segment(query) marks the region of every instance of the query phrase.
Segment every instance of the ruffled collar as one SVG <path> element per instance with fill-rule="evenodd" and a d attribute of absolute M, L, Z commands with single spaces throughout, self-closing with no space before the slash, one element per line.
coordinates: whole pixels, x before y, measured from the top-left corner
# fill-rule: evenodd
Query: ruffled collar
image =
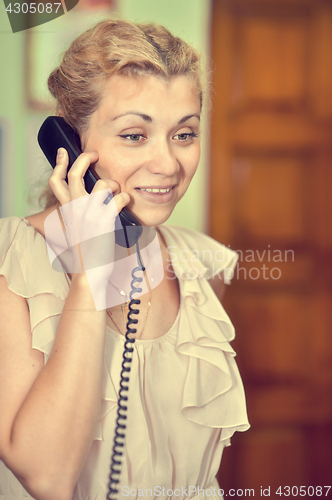
<path fill-rule="evenodd" d="M 178 232 L 174 233 L 169 226 L 164 225 L 157 228 L 158 232 L 162 235 L 166 244 L 169 256 L 170 263 L 172 264 L 173 270 L 176 276 L 180 280 L 195 280 L 199 278 L 203 278 L 206 276 L 209 269 L 200 259 L 198 250 L 193 250 L 189 248 L 183 240 L 181 242 L 181 237 Z"/>
<path fill-rule="evenodd" d="M 226 268 L 226 277 L 232 263 L 237 258 L 235 253 L 206 236 L 201 235 L 217 246 L 219 252 L 221 246 L 224 254 L 218 267 L 213 268 L 214 263 L 209 259 L 204 259 L 204 251 L 201 244 L 196 246 L 192 234 L 196 232 L 175 226 L 161 225 L 157 229 L 162 236 L 166 244 L 171 265 L 176 276 L 183 288 L 182 292 L 183 297 L 191 297 L 193 304 L 202 306 L 207 302 L 206 297 L 207 290 L 210 296 L 211 289 L 208 284 L 208 279 L 212 277 L 213 273 L 219 272 L 221 269 Z M 65 301 L 68 294 L 70 285 L 67 277 L 64 273 L 60 273 L 53 270 L 49 262 L 45 239 L 30 223 L 26 218 L 10 218 L 17 219 L 18 225 L 22 220 L 30 230 L 29 233 L 28 243 L 30 246 L 37 245 L 42 248 L 42 253 L 36 252 L 30 252 L 30 255 L 36 255 L 47 264 L 43 266 L 44 283 L 47 284 L 46 293 L 51 293 L 61 300 Z M 216 319 L 220 319 L 224 318 L 223 309 L 220 304 L 219 300 L 215 297 L 216 301 L 208 308 L 207 314 Z M 18 226 L 16 230 L 20 230 Z"/>

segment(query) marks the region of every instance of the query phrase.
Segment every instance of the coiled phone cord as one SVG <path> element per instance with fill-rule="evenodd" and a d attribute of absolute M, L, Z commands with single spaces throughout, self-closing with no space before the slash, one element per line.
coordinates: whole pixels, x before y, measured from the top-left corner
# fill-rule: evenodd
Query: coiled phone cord
<path fill-rule="evenodd" d="M 127 330 L 125 336 L 126 340 L 124 346 L 123 356 L 118 403 L 116 425 L 113 443 L 113 453 L 111 457 L 111 462 L 109 478 L 107 500 L 114 500 L 114 495 L 118 493 L 117 487 L 121 471 L 121 458 L 123 454 L 123 450 L 125 443 L 125 433 L 126 425 L 120 422 L 127 419 L 126 413 L 128 408 L 124 403 L 128 401 L 128 396 L 122 394 L 129 391 L 129 375 L 131 370 L 132 354 L 134 349 L 131 345 L 135 343 L 135 338 L 129 337 L 130 334 L 135 334 L 138 330 L 130 326 L 138 323 L 138 319 L 130 317 L 139 314 L 139 309 L 133 308 L 142 302 L 138 299 L 134 299 L 133 296 L 136 293 L 141 293 L 142 289 L 134 285 L 143 281 L 143 278 L 135 276 L 135 273 L 139 271 L 145 271 L 141 258 L 138 242 L 136 242 L 136 251 L 138 266 L 134 268 L 131 274 L 132 276 L 129 309 L 127 319 Z"/>

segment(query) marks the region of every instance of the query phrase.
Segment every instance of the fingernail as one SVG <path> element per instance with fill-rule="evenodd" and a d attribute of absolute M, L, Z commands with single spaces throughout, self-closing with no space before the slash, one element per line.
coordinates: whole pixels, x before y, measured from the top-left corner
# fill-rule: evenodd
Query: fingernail
<path fill-rule="evenodd" d="M 63 157 L 64 153 L 64 149 L 63 148 L 59 148 L 57 152 L 57 158 Z"/>

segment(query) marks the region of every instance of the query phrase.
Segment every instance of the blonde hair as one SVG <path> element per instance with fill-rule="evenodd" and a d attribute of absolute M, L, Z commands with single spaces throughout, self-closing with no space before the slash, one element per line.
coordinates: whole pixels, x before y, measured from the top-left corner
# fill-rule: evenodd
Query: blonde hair
<path fill-rule="evenodd" d="M 48 79 L 48 86 L 51 93 L 57 102 L 57 110 L 80 136 L 88 130 L 90 118 L 99 105 L 107 79 L 115 74 L 134 77 L 149 75 L 155 75 L 170 81 L 172 77 L 186 75 L 196 88 L 202 108 L 203 96 L 203 80 L 199 53 L 192 47 L 180 38 L 174 36 L 165 27 L 155 24 L 138 24 L 121 20 L 103 20 L 76 38 L 63 55 L 59 66 L 53 70 Z M 55 204 L 57 200 L 51 190 L 47 187 L 38 201 L 47 208 Z"/>

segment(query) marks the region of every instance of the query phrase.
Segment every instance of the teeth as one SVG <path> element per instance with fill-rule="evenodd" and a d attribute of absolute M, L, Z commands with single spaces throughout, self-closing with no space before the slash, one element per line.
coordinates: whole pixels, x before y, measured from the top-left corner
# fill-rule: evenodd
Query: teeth
<path fill-rule="evenodd" d="M 143 191 L 145 191 L 151 193 L 158 193 L 163 194 L 167 193 L 171 191 L 171 188 L 160 189 L 152 188 L 139 188 Z"/>

